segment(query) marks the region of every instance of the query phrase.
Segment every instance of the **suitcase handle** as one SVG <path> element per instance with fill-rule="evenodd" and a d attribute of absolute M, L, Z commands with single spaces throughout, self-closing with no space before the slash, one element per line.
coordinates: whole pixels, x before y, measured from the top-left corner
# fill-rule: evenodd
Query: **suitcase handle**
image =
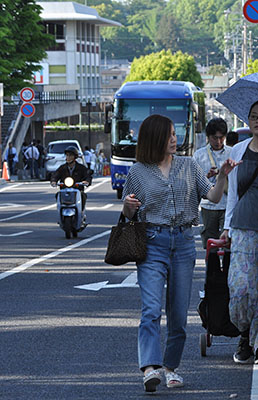
<path fill-rule="evenodd" d="M 230 242 L 228 242 L 224 239 L 208 239 L 207 241 L 206 258 L 206 262 L 208 259 L 209 253 L 211 248 L 230 248 Z M 224 251 L 219 250 L 218 253 L 218 255 L 224 255 Z"/>

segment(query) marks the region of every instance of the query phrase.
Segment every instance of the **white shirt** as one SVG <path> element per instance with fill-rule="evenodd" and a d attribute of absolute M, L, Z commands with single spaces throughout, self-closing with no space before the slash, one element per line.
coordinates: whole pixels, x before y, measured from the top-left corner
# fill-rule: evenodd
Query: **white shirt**
<path fill-rule="evenodd" d="M 31 158 L 38 160 L 39 156 L 39 152 L 37 148 L 34 146 L 30 145 L 25 152 L 24 155 L 26 158 L 27 159 L 33 159 Z"/>
<path fill-rule="evenodd" d="M 212 167 L 206 145 L 196 151 L 193 156 L 193 157 L 198 163 L 206 174 L 209 172 Z M 229 159 L 232 148 L 230 146 L 224 145 L 221 150 L 215 151 L 209 144 L 211 153 L 214 160 L 217 168 L 220 169 L 225 160 Z M 201 199 L 201 207 L 206 209 L 215 210 L 226 210 L 227 197 L 224 192 L 222 198 L 217 204 L 211 202 L 207 199 Z M 216 176 L 212 176 L 214 177 L 209 178 L 210 182 L 214 185 L 216 184 Z"/>
<path fill-rule="evenodd" d="M 91 161 L 92 155 L 90 151 L 88 150 L 87 149 L 84 153 L 84 158 L 86 163 L 90 163 Z"/>

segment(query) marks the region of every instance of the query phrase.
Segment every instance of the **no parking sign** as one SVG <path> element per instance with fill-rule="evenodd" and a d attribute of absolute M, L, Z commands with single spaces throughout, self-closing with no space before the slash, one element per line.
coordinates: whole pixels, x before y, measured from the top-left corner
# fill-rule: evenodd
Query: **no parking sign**
<path fill-rule="evenodd" d="M 249 0 L 244 4 L 243 9 L 243 13 L 245 17 L 249 22 L 254 23 L 258 23 L 258 0 Z"/>
<path fill-rule="evenodd" d="M 29 103 L 23 103 L 21 107 L 21 112 L 23 116 L 28 118 L 33 116 L 35 113 L 35 106 L 33 104 Z"/>

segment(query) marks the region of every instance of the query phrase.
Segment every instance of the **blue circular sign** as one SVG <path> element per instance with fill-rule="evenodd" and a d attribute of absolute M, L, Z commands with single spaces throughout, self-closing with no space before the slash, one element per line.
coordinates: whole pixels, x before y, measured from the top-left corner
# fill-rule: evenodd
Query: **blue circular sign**
<path fill-rule="evenodd" d="M 23 103 L 21 107 L 21 112 L 24 117 L 32 117 L 35 113 L 35 106 L 33 104 L 29 103 Z"/>
<path fill-rule="evenodd" d="M 256 0 L 249 0 L 244 4 L 243 8 L 243 12 L 246 19 L 250 22 L 254 23 L 258 23 L 258 1 Z"/>

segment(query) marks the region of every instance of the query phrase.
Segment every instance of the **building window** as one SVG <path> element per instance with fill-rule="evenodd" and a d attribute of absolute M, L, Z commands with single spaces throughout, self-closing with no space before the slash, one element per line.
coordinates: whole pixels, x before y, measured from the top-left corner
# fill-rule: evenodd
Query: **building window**
<path fill-rule="evenodd" d="M 66 77 L 50 77 L 49 80 L 49 84 L 66 84 Z"/>
<path fill-rule="evenodd" d="M 47 49 L 47 51 L 65 51 L 65 43 L 57 43 L 57 41 L 54 45 Z"/>
<path fill-rule="evenodd" d="M 66 72 L 66 65 L 50 65 L 49 68 L 49 73 L 56 74 L 65 74 Z"/>
<path fill-rule="evenodd" d="M 64 24 L 48 22 L 44 22 L 46 34 L 47 33 L 52 35 L 56 38 L 54 39 L 65 39 L 65 33 L 66 25 Z"/>

